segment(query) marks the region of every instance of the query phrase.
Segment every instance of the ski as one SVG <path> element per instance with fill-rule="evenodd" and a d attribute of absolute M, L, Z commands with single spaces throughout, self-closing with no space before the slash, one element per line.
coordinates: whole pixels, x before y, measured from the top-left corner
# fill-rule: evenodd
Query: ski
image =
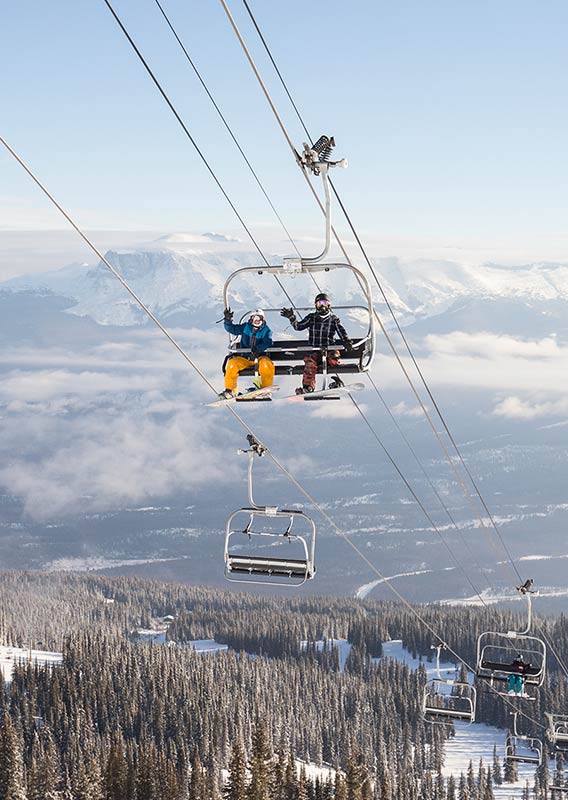
<path fill-rule="evenodd" d="M 296 394 L 279 398 L 290 402 L 299 401 L 337 400 L 341 399 L 341 394 L 346 394 L 361 391 L 365 388 L 365 384 L 361 383 L 354 383 L 318 391 L 307 394 L 296 395 Z"/>
<path fill-rule="evenodd" d="M 272 386 L 268 387 L 265 387 L 251 391 L 245 392 L 234 397 L 225 399 L 221 399 L 205 404 L 210 407 L 218 407 L 228 403 L 266 400 L 270 398 L 271 393 L 280 389 L 276 386 Z"/>

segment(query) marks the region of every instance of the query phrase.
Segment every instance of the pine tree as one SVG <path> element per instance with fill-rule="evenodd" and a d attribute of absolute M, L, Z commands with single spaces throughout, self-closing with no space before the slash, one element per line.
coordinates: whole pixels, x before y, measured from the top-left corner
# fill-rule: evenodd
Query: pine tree
<path fill-rule="evenodd" d="M 158 800 L 159 796 L 158 790 L 157 773 L 157 763 L 155 747 L 152 743 L 145 743 L 140 753 L 139 759 L 136 772 L 136 800 Z"/>
<path fill-rule="evenodd" d="M 347 791 L 344 779 L 338 771 L 335 778 L 334 800 L 347 800 Z"/>
<path fill-rule="evenodd" d="M 80 762 L 80 763 L 74 790 L 74 800 L 103 800 L 102 777 L 99 764 L 94 757 L 88 757 Z M 145 800 L 144 797 L 139 800 Z"/>
<path fill-rule="evenodd" d="M 446 794 L 447 800 L 456 800 L 456 784 L 454 776 L 450 775 L 447 782 L 447 787 Z"/>
<path fill-rule="evenodd" d="M 21 737 L 13 723 L 10 715 L 5 711 L 0 730 L 0 800 L 27 800 L 27 795 L 24 777 L 23 748 Z"/>
<path fill-rule="evenodd" d="M 306 775 L 305 765 L 302 765 L 299 776 L 298 781 L 298 788 L 296 798 L 298 800 L 308 800 L 308 791 Z"/>
<path fill-rule="evenodd" d="M 252 747 L 250 771 L 251 775 L 250 783 L 248 789 L 248 800 L 270 800 L 269 793 L 269 765 L 271 757 L 267 735 L 266 727 L 263 721 L 259 719 L 254 730 Z"/>
<path fill-rule="evenodd" d="M 492 777 L 493 783 L 499 786 L 503 784 L 503 780 L 500 762 L 498 757 L 496 743 L 493 750 L 493 758 Z"/>
<path fill-rule="evenodd" d="M 504 762 L 503 779 L 505 783 L 513 783 L 518 781 L 518 773 L 517 762 L 509 758 L 505 758 Z M 508 733 L 506 744 L 506 753 L 511 753 L 513 750 L 513 741 Z"/>
<path fill-rule="evenodd" d="M 112 744 L 109 753 L 105 773 L 104 782 L 106 795 L 105 800 L 123 800 L 127 795 L 128 766 L 125 755 L 123 738 L 120 734 Z"/>
<path fill-rule="evenodd" d="M 460 778 L 458 794 L 458 800 L 470 800 L 470 793 L 467 784 L 467 780 L 464 774 L 465 773 L 461 773 Z"/>
<path fill-rule="evenodd" d="M 239 737 L 233 747 L 232 754 L 229 766 L 229 777 L 224 790 L 224 797 L 227 800 L 247 800 L 247 780 L 246 757 L 242 741 Z"/>
<path fill-rule="evenodd" d="M 347 800 L 361 800 L 361 790 L 363 782 L 366 776 L 363 767 L 361 754 L 354 740 L 352 738 L 345 773 L 345 779 L 347 791 Z"/>
<path fill-rule="evenodd" d="M 189 794 L 190 800 L 203 800 L 204 794 L 204 776 L 199 753 L 198 745 L 195 745 L 191 764 L 191 774 L 189 788 Z"/>

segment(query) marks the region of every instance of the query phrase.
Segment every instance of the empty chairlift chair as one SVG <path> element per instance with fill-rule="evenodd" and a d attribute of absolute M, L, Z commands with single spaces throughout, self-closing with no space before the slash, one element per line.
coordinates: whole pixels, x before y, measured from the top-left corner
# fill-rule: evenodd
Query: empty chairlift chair
<path fill-rule="evenodd" d="M 227 521 L 224 552 L 225 574 L 230 581 L 290 586 L 299 586 L 314 577 L 316 570 L 314 561 L 316 528 L 314 522 L 303 511 L 283 509 L 273 506 L 259 506 L 254 502 L 252 490 L 252 469 L 255 457 L 265 455 L 266 449 L 249 434 L 250 449 L 238 451 L 248 454 L 248 487 L 249 505 L 233 512 Z"/>
<path fill-rule="evenodd" d="M 546 735 L 548 740 L 552 743 L 557 752 L 568 753 L 568 715 L 563 715 L 546 713 L 548 723 Z"/>
<path fill-rule="evenodd" d="M 517 728 L 517 723 L 518 711 L 512 714 L 514 720 L 513 725 L 513 733 L 509 734 L 505 751 L 505 759 L 513 762 L 533 764 L 536 766 L 541 766 L 543 755 L 543 744 L 539 739 L 519 734 Z"/>
<path fill-rule="evenodd" d="M 462 721 L 470 724 L 475 721 L 476 701 L 476 691 L 475 687 L 466 682 L 453 679 L 443 678 L 440 671 L 440 651 L 444 645 L 432 646 L 437 651 L 436 660 L 436 677 L 429 680 L 425 687 L 423 696 L 422 711 L 424 721 L 431 723 L 448 724 L 455 721 Z"/>

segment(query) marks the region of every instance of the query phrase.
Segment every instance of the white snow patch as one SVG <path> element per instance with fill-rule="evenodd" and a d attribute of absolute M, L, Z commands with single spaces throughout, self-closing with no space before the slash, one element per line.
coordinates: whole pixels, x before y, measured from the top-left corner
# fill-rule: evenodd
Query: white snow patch
<path fill-rule="evenodd" d="M 326 782 L 330 777 L 333 782 L 335 780 L 336 770 L 329 765 L 325 764 L 319 766 L 313 763 L 306 763 L 296 758 L 295 763 L 297 775 L 299 776 L 303 768 L 305 769 L 306 777 L 313 782 L 318 778 L 323 782 Z"/>
<path fill-rule="evenodd" d="M 207 639 L 209 640 L 193 640 L 186 643 L 192 649 L 200 653 L 207 653 L 209 654 L 229 650 L 228 645 L 218 643 L 214 640 Z"/>
<path fill-rule="evenodd" d="M 501 602 L 520 602 L 525 600 L 521 594 L 504 593 L 498 594 L 489 589 L 482 590 L 480 594 L 468 597 L 447 599 L 439 601 L 441 605 L 457 606 L 461 605 L 468 606 L 478 606 L 498 603 Z M 568 596 L 568 588 L 564 587 L 549 587 L 538 590 L 539 597 L 559 597 Z"/>
<path fill-rule="evenodd" d="M 56 666 L 61 665 L 63 658 L 62 653 L 37 650 L 7 646 L 0 646 L 0 671 L 6 684 L 10 682 L 13 674 L 14 666 L 21 663 L 30 663 L 40 666 Z"/>
<path fill-rule="evenodd" d="M 340 673 L 343 673 L 346 662 L 352 646 L 346 639 L 326 639 L 317 641 L 310 644 L 314 644 L 317 651 L 323 651 L 325 645 L 330 651 L 334 648 L 338 648 L 339 658 L 339 665 Z M 300 642 L 300 649 L 305 650 L 308 645 L 308 641 L 304 640 Z"/>
<path fill-rule="evenodd" d="M 152 563 L 157 563 L 181 560 L 188 556 L 181 556 L 162 558 L 130 559 L 117 559 L 107 558 L 100 556 L 93 556 L 84 558 L 75 558 L 71 557 L 56 559 L 45 564 L 43 569 L 47 572 L 60 571 L 75 571 L 79 572 L 100 570 L 124 566 L 133 566 Z"/>
<path fill-rule="evenodd" d="M 428 678 L 432 678 L 437 677 L 437 670 L 434 656 L 431 662 L 419 657 L 417 658 L 413 657 L 403 646 L 402 640 L 393 640 L 382 643 L 383 655 L 381 658 L 373 658 L 372 661 L 377 662 L 384 658 L 393 658 L 402 663 L 406 664 L 411 670 L 415 671 L 422 665 L 426 670 Z M 450 662 L 440 661 L 440 675 L 444 678 L 449 677 L 453 678 L 456 673 L 456 665 Z"/>
<path fill-rule="evenodd" d="M 436 571 L 432 569 L 425 569 L 423 570 L 419 570 L 395 574 L 387 577 L 384 577 L 363 585 L 355 592 L 355 597 L 360 600 L 363 599 L 369 595 L 371 591 L 379 585 L 397 578 L 414 576 L 426 574 L 430 574 Z M 442 571 L 451 571 L 455 569 L 454 567 L 447 567 Z"/>
<path fill-rule="evenodd" d="M 460 723 L 455 723 L 455 737 L 446 741 L 443 773 L 446 777 L 452 774 L 458 780 L 461 773 L 466 774 L 471 759 L 476 775 L 480 758 L 482 758 L 485 766 L 491 766 L 493 758 L 493 749 L 496 744 L 499 759 L 502 767 L 507 732 L 492 726 L 482 723 L 471 725 Z M 522 797 L 522 791 L 528 779 L 531 789 L 534 782 L 535 769 L 533 765 L 518 763 L 519 780 L 515 783 L 498 786 L 494 784 L 493 789 L 495 800 L 515 800 Z"/>

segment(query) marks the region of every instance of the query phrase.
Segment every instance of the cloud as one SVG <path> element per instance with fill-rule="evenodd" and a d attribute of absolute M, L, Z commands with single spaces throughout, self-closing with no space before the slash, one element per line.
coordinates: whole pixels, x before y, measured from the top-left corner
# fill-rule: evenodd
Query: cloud
<path fill-rule="evenodd" d="M 51 423 L 39 418 L 33 421 L 25 419 L 17 432 L 12 431 L 11 443 L 21 445 L 14 448 L 10 464 L 0 469 L 0 482 L 7 491 L 22 498 L 26 514 L 38 521 L 79 512 L 108 510 L 181 491 L 186 492 L 226 479 L 222 450 L 214 446 L 214 423 L 189 408 L 167 420 L 154 420 L 142 414 L 122 413 L 116 416 L 102 413 Z M 24 444 L 32 433 L 35 437 L 32 450 Z"/>
<path fill-rule="evenodd" d="M 307 400 L 312 418 L 323 419 L 350 419 L 359 417 L 359 413 L 354 405 L 345 394 L 340 401 L 315 401 L 310 404 Z M 367 408 L 359 403 L 361 410 L 365 411 Z"/>
<path fill-rule="evenodd" d="M 556 400 L 532 401 L 515 396 L 509 396 L 498 402 L 493 411 L 493 415 L 515 419 L 533 419 L 541 417 L 546 417 L 562 415 L 563 416 L 568 415 L 568 398 L 561 398 Z"/>
<path fill-rule="evenodd" d="M 418 405 L 414 406 L 410 406 L 404 401 L 400 401 L 400 402 L 392 406 L 391 411 L 395 416 L 402 417 L 420 417 L 423 413 L 422 409 Z"/>
<path fill-rule="evenodd" d="M 539 340 L 528 341 L 489 333 L 467 334 L 457 332 L 452 334 L 427 336 L 423 343 L 427 351 L 420 357 L 420 367 L 430 385 L 439 386 L 486 389 L 501 393 L 505 391 L 533 393 L 537 391 L 555 396 L 568 393 L 568 347 L 549 337 Z M 399 388 L 407 383 L 396 362 L 391 358 L 385 356 L 377 358 L 375 372 L 380 377 L 381 385 Z"/>

